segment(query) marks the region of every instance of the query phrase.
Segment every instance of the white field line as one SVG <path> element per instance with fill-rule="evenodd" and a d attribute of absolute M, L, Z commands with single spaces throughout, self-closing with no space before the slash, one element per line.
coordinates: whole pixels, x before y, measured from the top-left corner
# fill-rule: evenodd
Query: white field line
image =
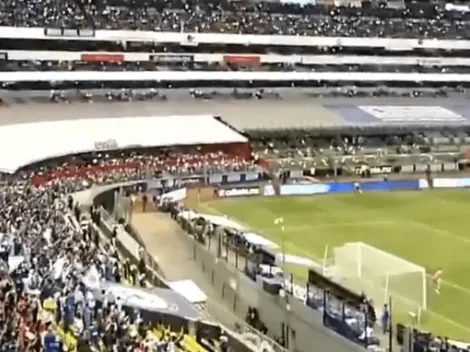
<path fill-rule="evenodd" d="M 372 220 L 368 221 L 356 221 L 333 223 L 321 223 L 313 225 L 314 226 L 308 225 L 296 225 L 288 226 L 290 225 L 285 226 L 285 230 L 298 231 L 313 230 L 317 230 L 335 228 L 357 227 L 365 226 L 390 225 L 394 225 L 396 221 L 390 220 Z M 260 230 L 265 231 L 274 231 L 279 230 L 279 227 L 267 227 Z"/>
<path fill-rule="evenodd" d="M 424 223 L 407 220 L 404 222 L 412 225 L 421 227 L 446 237 L 456 239 L 458 238 L 463 239 L 470 244 L 470 240 L 459 236 L 456 236 L 449 232 L 435 228 Z M 450 325 L 452 325 L 466 332 L 470 332 L 470 328 L 444 316 L 429 309 L 425 311 Z M 457 284 L 448 281 L 442 280 L 441 284 L 464 292 L 470 296 L 470 290 Z M 227 216 L 224 213 L 212 207 L 207 203 L 199 203 L 199 207 L 215 214 L 222 216 Z M 263 234 L 263 229 L 258 229 L 249 224 L 243 222 L 235 218 L 231 218 L 248 229 L 251 229 Z M 376 220 L 375 224 L 388 224 L 394 226 L 403 226 L 398 221 L 392 220 L 382 220 L 384 221 Z M 301 253 L 306 253 L 306 251 L 300 247 L 289 241 L 284 241 L 289 244 L 289 247 L 293 248 Z M 314 257 L 311 253 L 307 253 L 307 257 L 318 261 L 319 259 Z M 372 225 L 373 221 L 366 221 L 362 222 L 354 222 L 358 224 L 360 223 Z M 339 227 L 346 226 L 347 222 L 335 224 Z M 309 226 L 305 226 L 305 230 L 313 229 L 316 227 Z M 272 213 L 273 218 L 277 217 L 275 214 L 266 209 L 262 209 L 268 212 Z M 296 228 L 304 228 L 304 226 L 299 226 Z"/>
<path fill-rule="evenodd" d="M 449 231 L 437 228 L 426 223 L 413 220 L 404 220 L 403 222 L 410 225 L 411 226 L 420 227 L 425 230 L 432 232 L 438 236 L 450 238 L 455 240 L 459 242 L 462 242 L 468 245 L 470 245 L 470 238 L 460 236 Z M 400 225 L 397 222 L 396 225 Z"/>
<path fill-rule="evenodd" d="M 421 222 L 408 220 L 405 220 L 401 223 L 395 222 L 394 226 L 401 227 L 404 223 L 416 227 L 421 227 L 421 228 L 434 233 L 436 235 L 441 237 L 450 238 L 463 243 L 470 245 L 470 239 L 457 235 L 456 235 L 451 232 L 445 230 L 439 229 L 425 223 Z M 464 287 L 452 282 L 444 280 L 440 280 L 442 284 L 460 291 L 464 292 L 470 296 L 470 288 Z"/>

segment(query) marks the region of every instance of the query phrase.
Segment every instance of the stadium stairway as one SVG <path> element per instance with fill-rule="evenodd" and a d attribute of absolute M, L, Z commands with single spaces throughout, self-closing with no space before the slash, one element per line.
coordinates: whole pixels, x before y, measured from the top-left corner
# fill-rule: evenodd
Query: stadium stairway
<path fill-rule="evenodd" d="M 195 336 L 190 334 L 184 334 L 178 339 L 180 342 L 180 349 L 186 352 L 209 352 L 197 342 Z M 161 340 L 165 336 L 169 334 L 174 334 L 178 335 L 182 332 L 176 332 L 164 327 L 160 325 L 149 331 L 149 336 L 157 340 Z M 76 351 L 77 342 L 75 338 L 72 334 L 64 334 L 62 330 L 62 334 L 59 333 L 63 339 L 62 340 L 72 351 Z M 123 269 L 123 264 L 121 260 L 119 264 L 121 271 L 123 283 L 132 287 L 133 285 L 131 278 L 125 277 L 125 273 Z M 102 243 L 112 244 L 109 240 L 97 226 L 93 227 L 99 232 Z M 70 220 L 76 228 L 80 228 L 83 224 L 82 220 L 80 225 L 74 216 L 70 216 Z M 82 217 L 87 220 L 91 221 L 88 213 L 82 213 Z M 60 326 L 57 331 L 61 331 Z"/>

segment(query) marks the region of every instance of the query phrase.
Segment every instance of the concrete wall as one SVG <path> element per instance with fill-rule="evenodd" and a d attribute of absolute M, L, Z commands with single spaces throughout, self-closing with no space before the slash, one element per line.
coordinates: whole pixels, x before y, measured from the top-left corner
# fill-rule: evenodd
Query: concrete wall
<path fill-rule="evenodd" d="M 225 305 L 239 317 L 244 318 L 249 306 L 257 307 L 261 318 L 268 328 L 271 334 L 280 336 L 283 322 L 291 331 L 289 338 L 289 350 L 307 352 L 321 350 L 332 352 L 342 352 L 365 351 L 361 346 L 356 345 L 324 327 L 322 321 L 322 314 L 306 306 L 300 301 L 290 296 L 284 297 L 270 295 L 257 283 L 253 281 L 232 265 L 222 259 L 217 259 L 213 253 L 206 247 L 200 244 L 184 233 L 180 233 L 181 238 L 193 249 L 193 259 L 198 267 L 205 273 L 213 286 L 219 291 Z M 244 265 L 244 259 L 240 259 L 240 266 Z"/>
<path fill-rule="evenodd" d="M 233 312 L 243 320 L 250 306 L 258 308 L 261 318 L 268 328 L 271 335 L 281 336 L 283 324 L 289 327 L 289 350 L 303 352 L 319 351 L 338 352 L 364 352 L 363 348 L 345 339 L 323 326 L 321 313 L 311 309 L 298 300 L 289 296 L 285 297 L 271 295 L 264 291 L 260 284 L 253 281 L 239 270 L 246 264 L 244 258 L 238 261 L 238 268 L 233 265 L 233 259 L 229 263 L 223 259 L 217 259 L 214 251 L 215 243 L 210 246 L 205 246 L 197 242 L 190 236 L 181 230 L 177 234 L 193 253 L 192 257 L 195 263 L 207 277 L 216 290 L 220 293 L 221 300 L 226 308 Z M 138 246 L 137 241 L 123 231 L 118 231 L 118 241 L 122 250 L 131 256 L 136 254 Z M 94 198 L 100 193 L 110 191 L 114 187 L 104 187 L 100 190 L 95 188 L 91 194 L 82 195 L 83 204 Z M 102 228 L 109 235 L 112 225 L 103 224 Z M 114 219 L 103 216 L 102 221 L 113 224 Z M 159 271 L 158 263 L 148 263 L 154 270 Z M 270 350 L 263 348 L 259 348 L 264 352 Z"/>

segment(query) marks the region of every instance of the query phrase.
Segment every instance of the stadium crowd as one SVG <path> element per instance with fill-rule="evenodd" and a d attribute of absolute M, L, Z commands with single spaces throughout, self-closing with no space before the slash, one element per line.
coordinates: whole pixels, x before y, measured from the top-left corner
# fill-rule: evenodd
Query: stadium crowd
<path fill-rule="evenodd" d="M 131 2 L 115 0 L 107 0 L 89 3 L 85 2 L 48 0 L 31 2 L 21 0 L 3 2 L 0 6 L 0 25 L 11 26 L 71 28 L 122 29 L 142 30 L 204 32 L 329 36 L 436 38 L 466 38 L 470 35 L 467 24 L 468 16 L 462 11 L 448 11 L 443 3 L 412 3 L 401 8 L 388 8 L 384 5 L 359 8 L 347 5 L 333 8 L 319 4 L 306 6 L 269 2 L 257 2 L 253 3 L 225 1 L 195 1 L 191 2 L 176 0 L 149 2 L 144 0 Z"/>
<path fill-rule="evenodd" d="M 92 269 L 110 281 L 146 286 L 145 265 L 132 266 L 120 256 L 113 242 L 103 244 L 90 222 L 83 220 L 80 210 L 66 194 L 97 184 L 106 184 L 121 181 L 147 179 L 163 175 L 191 176 L 196 174 L 256 170 L 256 163 L 221 153 L 190 153 L 169 151 L 163 154 L 154 152 L 122 154 L 104 153 L 82 156 L 46 166 L 36 166 L 22 170 L 20 177 L 12 177 L 0 193 L 0 318 L 2 329 L 0 336 L 0 350 L 8 352 L 18 350 L 56 352 L 65 350 L 94 351 L 134 351 L 153 350 L 171 352 L 179 348 L 184 349 L 181 334 L 171 334 L 163 328 L 145 325 L 138 314 L 125 313 L 120 302 L 97 302 L 90 289 L 81 282 L 85 273 Z M 161 0 L 157 2 L 144 0 L 105 0 L 94 2 L 47 0 L 42 1 L 8 0 L 0 3 L 0 26 L 50 27 L 61 28 L 149 30 L 156 31 L 321 36 L 467 39 L 470 35 L 470 12 L 450 10 L 444 3 L 411 3 L 401 8 L 389 8 L 384 5 L 365 7 L 285 4 L 274 2 L 258 2 Z M 211 64 L 160 65 L 154 62 L 116 63 L 1 61 L 0 71 L 71 70 L 129 71 L 174 69 L 183 70 L 249 70 L 253 68 Z M 422 66 L 284 65 L 262 65 L 263 70 L 284 71 L 395 71 L 435 73 L 467 73 L 468 67 Z M 261 141 L 259 148 L 273 152 L 293 146 L 287 153 L 290 158 L 295 153 L 308 157 L 317 153 L 316 147 L 324 147 L 344 156 L 367 147 L 368 138 L 355 141 L 328 141 L 316 146 L 304 138 L 295 137 L 292 141 Z M 323 92 L 308 93 L 310 97 L 407 96 L 445 97 L 457 93 L 468 93 L 463 87 L 407 90 L 391 90 L 386 87 L 369 90 L 351 86 Z M 195 99 L 280 99 L 283 93 L 255 90 L 221 93 L 217 91 L 191 90 L 187 94 Z M 166 101 L 168 96 L 153 89 L 143 91 L 123 90 L 107 92 L 104 96 L 109 101 L 154 100 Z M 98 95 L 82 91 L 72 93 L 53 90 L 49 99 L 54 102 L 69 102 L 75 99 L 92 102 Z M 313 309 L 324 309 L 323 293 L 315 290 L 312 295 L 297 292 Z M 358 334 L 364 325 L 363 315 L 347 307 L 348 313 L 355 316 L 354 331 Z M 335 301 L 327 308 L 333 318 L 342 313 L 343 303 Z M 433 338 L 419 345 L 423 351 L 431 350 Z M 398 144 L 416 147 L 414 140 L 400 140 Z"/>
<path fill-rule="evenodd" d="M 19 71 L 103 71 L 110 72 L 129 71 L 133 72 L 146 71 L 163 71 L 167 70 L 184 71 L 225 71 L 229 70 L 238 71 L 256 71 L 260 70 L 264 71 L 303 72 L 404 72 L 423 73 L 466 73 L 470 72 L 470 66 L 429 66 L 407 65 L 381 65 L 379 61 L 377 64 L 359 65 L 292 64 L 262 64 L 258 66 L 254 66 L 234 65 L 228 66 L 223 63 L 184 63 L 162 64 L 149 61 L 113 63 L 109 62 L 95 63 L 97 62 L 74 61 L 70 62 L 64 61 L 5 61 L 0 63 L 0 71 L 8 71 L 12 72 Z"/>
<path fill-rule="evenodd" d="M 211 88 L 203 89 L 191 89 L 180 91 L 174 94 L 175 90 L 140 89 L 98 90 L 55 90 L 51 92 L 48 98 L 39 96 L 34 98 L 36 102 L 68 103 L 77 102 L 105 102 L 109 103 L 142 101 L 165 102 L 190 98 L 199 101 L 260 100 L 267 101 L 297 99 L 302 100 L 320 98 L 372 98 L 376 97 L 427 98 L 468 97 L 470 93 L 468 89 L 458 86 L 454 88 L 450 87 L 432 88 L 392 88 L 385 86 L 370 88 L 345 85 L 341 87 L 313 87 L 302 90 L 292 89 L 288 92 L 282 89 L 254 89 L 250 88 L 227 90 Z M 27 101 L 27 98 L 15 98 L 20 102 Z M 15 103 L 15 99 L 12 99 L 11 103 Z"/>
<path fill-rule="evenodd" d="M 75 180 L 79 179 L 86 185 L 113 183 L 124 180 L 128 181 L 135 180 L 150 179 L 163 176 L 177 176 L 182 177 L 206 174 L 215 174 L 229 172 L 253 171 L 258 169 L 254 161 L 244 159 L 240 157 L 219 152 L 200 153 L 196 151 L 192 153 L 173 150 L 163 151 L 150 150 L 146 152 L 99 153 L 87 154 L 76 157 L 72 160 L 68 160 L 46 166 L 42 166 L 38 169 L 31 171 L 25 168 L 23 173 L 28 175 L 34 184 L 41 184 L 58 178 Z"/>
<path fill-rule="evenodd" d="M 143 343 L 152 343 L 148 327 L 144 326 L 138 316 L 128 316 L 119 303 L 97 302 L 91 290 L 82 284 L 82 278 L 92 267 L 108 280 L 119 282 L 132 279 L 121 270 L 122 263 L 114 246 L 100 244 L 99 235 L 88 226 L 79 226 L 79 211 L 76 218 L 69 215 L 75 206 L 72 199 L 66 200 L 66 194 L 80 186 L 69 180 L 57 180 L 46 187 L 36 188 L 24 183 L 15 183 L 5 187 L 0 194 L 2 239 L 2 331 L 1 340 L 2 351 L 53 351 L 78 350 L 82 351 L 101 350 L 143 350 Z M 170 340 L 153 338 L 153 343 L 174 343 Z"/>
<path fill-rule="evenodd" d="M 91 155 L 72 158 L 67 162 L 61 162 L 45 167 L 33 166 L 29 170 L 25 169 L 9 180 L 0 193 L 0 319 L 2 330 L 0 336 L 0 349 L 5 352 L 22 351 L 159 351 L 172 352 L 179 349 L 185 350 L 183 333 L 171 332 L 162 326 L 152 327 L 145 323 L 137 311 L 132 314 L 126 313 L 118 297 L 106 296 L 99 302 L 85 279 L 91 273 L 109 281 L 145 287 L 149 286 L 144 258 L 136 266 L 121 257 L 113 240 L 104 243 L 88 215 L 82 214 L 79 206 L 69 194 L 90 186 L 144 178 L 141 168 L 150 167 L 153 172 L 165 173 L 182 177 L 204 171 L 211 173 L 238 170 L 253 167 L 250 163 L 219 153 L 179 153 L 135 153 L 115 155 Z"/>

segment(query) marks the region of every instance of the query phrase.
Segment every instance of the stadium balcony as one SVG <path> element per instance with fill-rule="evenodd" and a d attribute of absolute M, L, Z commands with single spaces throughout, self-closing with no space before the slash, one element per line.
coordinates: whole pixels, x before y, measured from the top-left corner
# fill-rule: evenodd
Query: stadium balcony
<path fill-rule="evenodd" d="M 310 136 L 308 131 L 303 131 L 302 134 L 277 131 L 277 136 L 265 137 L 260 140 L 253 136 L 253 151 L 255 158 L 263 159 L 267 167 L 275 172 L 284 171 L 288 172 L 287 178 L 296 176 L 353 176 L 362 175 L 361 169 L 370 168 L 377 170 L 386 167 L 390 176 L 398 176 L 408 172 L 415 172 L 413 165 L 421 165 L 419 169 L 424 171 L 427 165 L 432 164 L 449 165 L 449 172 L 453 164 L 456 170 L 467 170 L 467 157 L 464 152 L 469 145 L 469 138 L 461 131 L 453 133 L 427 132 L 420 134 L 418 128 L 415 133 L 407 133 L 381 137 L 352 135 L 348 138 L 347 133 L 341 138 L 336 139 L 328 137 L 321 138 Z"/>
<path fill-rule="evenodd" d="M 257 168 L 254 162 L 235 155 L 229 155 L 222 152 L 202 154 L 163 152 L 146 153 L 125 151 L 132 154 L 126 157 L 120 156 L 113 157 L 108 154 L 86 155 L 81 156 L 81 160 L 73 162 L 66 162 L 61 165 L 54 165 L 51 171 L 46 167 L 42 167 L 40 171 L 29 174 L 32 184 L 39 185 L 58 179 L 62 180 L 69 179 L 75 180 L 79 179 L 89 185 L 96 183 L 112 183 L 118 180 L 140 180 L 164 176 L 188 176 L 202 174 L 214 174 L 226 172 L 237 172 L 253 170 Z"/>
<path fill-rule="evenodd" d="M 69 177 L 73 171 L 81 175 L 79 167 L 69 165 L 54 169 L 47 165 L 47 174 L 55 182 L 42 184 L 39 188 L 25 184 L 22 174 L 17 175 L 18 179 L 10 179 L 0 199 L 3 209 L 0 213 L 0 225 L 4 228 L 6 219 L 11 216 L 17 220 L 11 224 L 12 232 L 20 228 L 29 217 L 29 212 L 40 213 L 40 208 L 47 211 L 39 219 L 48 219 L 52 230 L 46 229 L 43 239 L 35 237 L 45 229 L 40 226 L 23 236 L 20 242 L 4 234 L 1 253 L 2 263 L 2 277 L 7 301 L 14 305 L 4 307 L 5 317 L 13 329 L 18 329 L 18 339 L 11 339 L 15 335 L 2 337 L 2 345 L 9 351 L 32 348 L 49 352 L 70 351 L 107 351 L 117 347 L 126 347 L 133 351 L 148 351 L 160 348 L 169 351 L 205 352 L 206 348 L 198 343 L 195 335 L 178 330 L 171 331 L 169 325 L 145 325 L 139 313 L 125 313 L 119 303 L 98 305 L 97 301 L 81 283 L 81 271 L 91 267 L 81 260 L 88 258 L 91 262 L 95 261 L 105 268 L 106 278 L 114 282 L 137 287 L 147 287 L 151 286 L 149 269 L 142 265 L 132 265 L 121 255 L 112 239 L 103 242 L 103 236 L 93 222 L 77 210 L 70 197 L 57 208 L 46 201 L 53 194 L 65 199 L 65 194 L 89 187 L 78 177 Z M 213 172 L 226 170 L 221 164 L 231 169 L 251 165 L 236 158 L 230 159 L 227 155 L 220 153 L 197 154 L 177 153 L 164 157 L 152 155 L 142 163 L 143 156 L 139 156 L 138 161 L 129 157 L 107 163 L 103 161 L 91 171 L 99 171 L 102 177 L 93 179 L 93 185 L 108 184 L 108 169 L 114 182 L 129 181 L 129 176 L 126 172 L 116 173 L 113 167 L 119 164 L 119 168 L 134 167 L 151 162 L 160 165 L 168 163 L 172 166 L 180 165 L 205 167 Z M 77 266 L 73 268 L 67 264 L 65 250 L 70 250 Z M 62 291 L 57 291 L 55 285 L 65 283 Z M 26 219 L 18 216 L 20 207 Z M 30 267 L 28 256 L 35 259 Z M 82 161 L 81 166 L 87 169 L 86 163 Z M 18 292 L 18 301 L 13 293 Z M 211 162 L 217 165 L 211 169 Z"/>
<path fill-rule="evenodd" d="M 378 63 L 374 65 L 370 64 L 358 65 L 350 65 L 346 64 L 342 65 L 308 64 L 298 64 L 262 63 L 256 67 L 237 65 L 232 65 L 228 67 L 222 63 L 206 63 L 202 62 L 189 64 L 160 64 L 149 61 L 143 61 L 112 63 L 104 61 L 100 63 L 93 62 L 79 61 L 62 62 L 56 61 L 16 61 L 10 61 L 0 62 L 0 71 L 10 72 L 21 71 L 134 71 L 162 71 L 166 70 L 189 71 L 235 71 L 240 70 L 245 71 L 249 71 L 294 72 L 394 72 L 427 73 L 466 73 L 470 72 L 470 67 L 464 65 L 460 66 L 429 66 L 388 64 L 386 65 Z"/>

